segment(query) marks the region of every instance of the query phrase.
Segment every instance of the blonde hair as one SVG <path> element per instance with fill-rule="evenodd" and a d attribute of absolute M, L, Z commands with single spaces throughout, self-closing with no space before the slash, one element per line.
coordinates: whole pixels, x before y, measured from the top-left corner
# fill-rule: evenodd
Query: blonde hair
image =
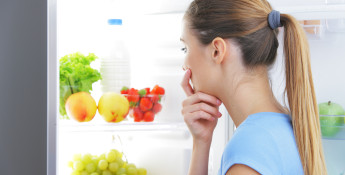
<path fill-rule="evenodd" d="M 190 27 L 196 31 L 197 38 L 205 45 L 211 43 L 215 37 L 230 38 L 237 42 L 242 51 L 244 64 L 248 67 L 254 67 L 260 65 L 271 66 L 275 61 L 279 44 L 277 39 L 278 29 L 271 29 L 268 25 L 267 18 L 272 9 L 269 3 L 265 0 L 194 0 L 190 5 L 184 17 L 189 21 Z M 285 91 L 287 95 L 295 138 L 303 167 L 305 175 L 327 175 L 322 146 L 318 109 L 315 95 L 310 62 L 309 46 L 303 29 L 294 17 L 287 14 L 281 14 L 281 22 L 284 27 L 284 49 L 286 72 L 286 86 Z"/>
<path fill-rule="evenodd" d="M 295 18 L 287 14 L 281 14 L 281 20 L 284 26 L 284 48 L 286 77 L 286 86 L 285 90 L 287 94 L 292 121 L 294 133 L 305 174 L 315 175 L 320 174 L 324 175 L 327 174 L 322 147 L 320 127 L 318 108 L 315 93 L 311 69 L 309 48 L 305 32 Z"/>

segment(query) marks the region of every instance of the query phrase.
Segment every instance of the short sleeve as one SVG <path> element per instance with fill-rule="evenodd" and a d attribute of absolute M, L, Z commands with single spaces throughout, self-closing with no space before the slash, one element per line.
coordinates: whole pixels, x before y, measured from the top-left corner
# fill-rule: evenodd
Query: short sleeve
<path fill-rule="evenodd" d="M 281 163 L 282 163 L 277 146 L 273 138 L 270 133 L 259 127 L 254 125 L 249 125 L 251 126 L 246 126 L 246 129 L 238 128 L 233 136 L 231 140 L 227 145 L 222 156 L 221 165 L 218 175 L 225 175 L 229 168 L 235 164 L 241 164 L 246 165 L 250 167 L 259 173 L 265 175 L 280 175 L 283 167 Z"/>

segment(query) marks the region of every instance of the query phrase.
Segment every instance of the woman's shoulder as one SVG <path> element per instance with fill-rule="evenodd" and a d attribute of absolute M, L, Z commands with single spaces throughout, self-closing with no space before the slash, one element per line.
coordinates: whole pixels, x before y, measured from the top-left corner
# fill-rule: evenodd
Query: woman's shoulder
<path fill-rule="evenodd" d="M 289 140 L 285 140 L 288 138 L 293 139 L 294 137 L 293 131 L 289 116 L 285 114 L 264 112 L 266 113 L 259 113 L 251 115 L 238 127 L 228 145 L 227 151 L 240 153 L 239 152 L 249 153 L 264 152 L 267 156 L 271 152 L 279 152 L 280 145 L 287 141 L 292 142 Z"/>
<path fill-rule="evenodd" d="M 281 158 L 279 154 L 279 150 L 276 145 L 273 137 L 266 131 L 259 128 L 255 126 L 251 126 L 251 128 L 242 130 L 236 133 L 227 145 L 223 153 L 222 160 L 222 165 L 221 169 L 225 172 L 232 166 L 236 164 L 242 164 L 246 165 L 250 167 L 261 174 L 269 175 L 273 175 L 277 173 L 282 167 L 281 163 Z"/>
<path fill-rule="evenodd" d="M 278 142 L 276 140 L 277 136 L 275 135 L 278 133 L 273 133 L 271 129 L 270 128 L 266 128 L 263 126 L 261 126 L 256 123 L 251 123 L 247 122 L 249 123 L 243 123 L 243 125 L 235 131 L 235 133 L 229 142 L 227 146 L 225 151 L 228 151 L 230 154 L 235 153 L 238 155 L 240 153 L 247 154 L 251 155 L 256 152 L 264 152 L 268 153 L 269 151 L 273 151 L 275 150 L 277 145 L 274 143 Z"/>
<path fill-rule="evenodd" d="M 246 120 L 238 127 L 233 136 L 232 142 L 236 143 L 239 142 L 247 142 L 254 143 L 258 142 L 260 143 L 264 141 L 279 140 L 285 137 L 293 137 L 294 135 L 290 116 L 286 114 L 270 112 L 263 112 L 254 114 L 248 116 Z"/>
<path fill-rule="evenodd" d="M 279 115 L 281 114 L 265 113 L 261 113 L 259 114 L 251 115 L 238 127 L 225 149 L 223 154 L 222 161 L 223 166 L 229 168 L 235 164 L 244 164 L 254 169 L 261 174 L 274 174 L 278 172 L 283 168 L 281 155 L 280 157 L 282 141 L 287 136 L 293 139 L 293 133 L 292 128 L 289 127 L 289 116 Z"/>

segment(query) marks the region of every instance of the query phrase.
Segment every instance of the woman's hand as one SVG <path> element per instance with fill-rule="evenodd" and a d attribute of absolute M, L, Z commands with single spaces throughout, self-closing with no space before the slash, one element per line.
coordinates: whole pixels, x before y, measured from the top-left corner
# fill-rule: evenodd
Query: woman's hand
<path fill-rule="evenodd" d="M 185 74 L 183 79 L 181 85 L 187 95 L 187 99 L 184 100 L 182 104 L 183 106 L 182 113 L 184 117 L 184 121 L 185 121 L 195 141 L 200 142 L 209 143 L 211 142 L 214 129 L 217 123 L 218 118 L 222 115 L 219 111 L 219 106 L 221 105 L 221 101 L 215 97 L 201 92 L 194 93 L 194 91 L 189 83 L 191 75 L 191 71 L 188 69 Z"/>

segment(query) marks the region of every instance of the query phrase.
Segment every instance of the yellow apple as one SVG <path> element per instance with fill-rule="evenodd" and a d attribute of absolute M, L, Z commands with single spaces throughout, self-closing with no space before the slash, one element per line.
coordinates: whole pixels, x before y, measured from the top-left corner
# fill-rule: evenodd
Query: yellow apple
<path fill-rule="evenodd" d="M 92 120 L 96 114 L 97 108 L 96 102 L 90 94 L 86 92 L 79 92 L 73 94 L 69 96 L 66 102 L 65 107 L 67 114 L 69 117 L 74 119 L 79 122 L 87 122 Z"/>
<path fill-rule="evenodd" d="M 112 92 L 108 92 L 108 93 L 103 94 L 99 101 L 98 105 L 98 109 L 99 113 L 103 118 L 105 121 L 110 122 L 119 122 L 123 120 L 127 115 L 129 111 L 129 103 L 127 99 L 122 95 L 117 93 Z"/>

